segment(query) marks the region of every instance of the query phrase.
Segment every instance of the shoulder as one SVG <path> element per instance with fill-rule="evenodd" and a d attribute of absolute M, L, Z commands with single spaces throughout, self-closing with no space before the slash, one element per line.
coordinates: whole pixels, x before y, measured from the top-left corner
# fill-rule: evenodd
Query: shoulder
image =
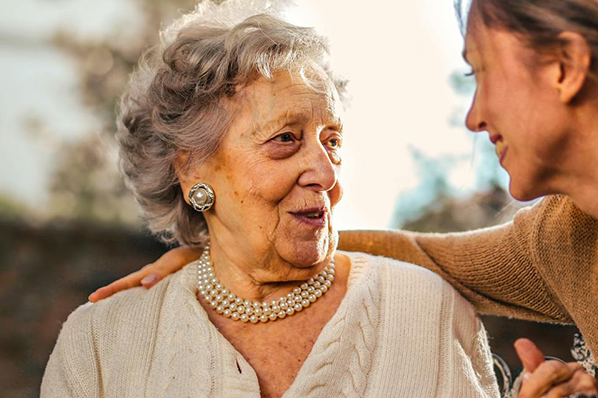
<path fill-rule="evenodd" d="M 123 292 L 94 304 L 89 302 L 82 305 L 72 312 L 62 327 L 56 343 L 45 370 L 41 388 L 41 397 L 70 396 L 82 397 L 99 396 L 103 378 L 110 378 L 109 370 L 114 362 L 131 351 L 127 346 L 134 346 L 136 341 L 147 341 L 148 329 L 143 326 L 144 321 L 154 310 L 147 299 L 157 293 L 152 291 L 144 292 L 140 287 Z M 146 353 L 142 351 L 135 354 L 142 356 Z"/>
<path fill-rule="evenodd" d="M 90 360 L 98 361 L 99 354 L 103 354 L 118 346 L 120 342 L 153 329 L 149 325 L 155 322 L 164 293 L 167 289 L 169 281 L 166 280 L 148 290 L 141 287 L 135 288 L 120 292 L 109 298 L 95 303 L 87 302 L 71 313 L 61 329 L 55 350 L 63 353 L 62 358 L 70 362 L 80 360 L 82 365 Z"/>
<path fill-rule="evenodd" d="M 120 330 L 129 324 L 143 325 L 152 318 L 152 314 L 159 311 L 160 307 L 165 295 L 169 288 L 173 278 L 169 276 L 149 290 L 142 287 L 137 287 L 120 292 L 108 298 L 95 303 L 87 303 L 82 305 L 69 315 L 68 319 L 63 326 L 63 330 L 72 331 L 77 331 L 84 327 L 93 328 L 96 333 L 115 327 Z"/>
<path fill-rule="evenodd" d="M 473 307 L 447 282 L 438 275 L 431 271 L 418 265 L 385 257 L 356 252 L 342 252 L 351 259 L 352 266 L 362 270 L 366 270 L 377 276 L 379 293 L 383 296 L 391 296 L 393 301 L 399 300 L 407 305 L 426 302 L 439 307 L 441 306 L 456 305 L 474 313 Z"/>
<path fill-rule="evenodd" d="M 378 274 L 377 290 L 381 300 L 381 309 L 389 319 L 394 319 L 394 325 L 409 324 L 412 331 L 417 331 L 414 335 L 436 336 L 435 338 L 450 339 L 442 344 L 447 344 L 452 336 L 462 336 L 468 353 L 472 348 L 472 340 L 483 328 L 472 305 L 464 298 L 447 282 L 438 275 L 429 270 L 414 264 L 387 258 L 360 253 L 346 253 L 351 259 L 352 265 L 363 267 L 369 267 L 371 272 Z M 393 328 L 397 334 L 400 338 L 405 337 L 401 328 Z"/>
<path fill-rule="evenodd" d="M 594 264 L 593 257 L 598 249 L 598 220 L 583 212 L 569 197 L 561 195 L 551 195 L 543 199 L 531 207 L 519 211 L 516 215 L 514 222 L 519 235 L 529 237 L 531 247 L 536 263 L 544 268 L 546 264 L 552 264 L 555 271 L 562 268 L 564 264 L 574 266 L 578 269 L 584 268 L 590 271 Z M 578 264 L 582 261 L 583 265 Z"/>
<path fill-rule="evenodd" d="M 541 226 L 545 227 L 548 226 L 559 227 L 565 230 L 575 227 L 582 227 L 591 226 L 592 230 L 598 224 L 598 220 L 583 212 L 574 202 L 570 197 L 563 195 L 551 195 L 544 198 L 533 205 L 520 210 L 516 213 L 515 220 L 521 223 L 533 223 L 536 227 Z M 560 232 L 555 230 L 546 232 Z"/>
<path fill-rule="evenodd" d="M 179 318 L 189 319 L 187 314 L 180 308 L 186 308 L 185 301 L 192 302 L 195 298 L 193 288 L 194 274 L 191 264 L 178 272 L 166 278 L 149 290 L 140 287 L 127 290 L 94 304 L 86 303 L 72 312 L 63 326 L 46 368 L 42 385 L 42 397 L 63 396 L 69 391 L 69 396 L 100 396 L 100 388 L 107 380 L 111 380 L 111 387 L 128 385 L 132 389 L 139 387 L 149 372 L 157 341 L 162 331 Z"/>
<path fill-rule="evenodd" d="M 433 272 L 418 265 L 382 256 L 376 256 L 359 252 L 341 252 L 351 260 L 352 267 L 370 269 L 372 272 L 380 274 L 384 279 L 395 283 L 408 284 L 414 281 L 434 285 L 443 284 L 444 282 L 442 278 Z"/>
<path fill-rule="evenodd" d="M 63 351 L 63 359 L 74 360 L 78 358 L 82 361 L 82 365 L 91 359 L 98 362 L 100 357 L 110 358 L 112 354 L 117 354 L 136 349 L 141 353 L 149 348 L 155 337 L 166 297 L 181 295 L 177 290 L 181 290 L 180 280 L 185 269 L 171 275 L 150 289 L 139 287 L 120 292 L 109 298 L 95 303 L 87 303 L 82 305 L 69 315 L 68 319 L 63 325 L 54 351 Z"/>

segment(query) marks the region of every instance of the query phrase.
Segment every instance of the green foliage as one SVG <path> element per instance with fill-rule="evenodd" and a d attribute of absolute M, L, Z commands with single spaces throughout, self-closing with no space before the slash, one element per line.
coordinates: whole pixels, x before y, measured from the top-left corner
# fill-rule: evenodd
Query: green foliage
<path fill-rule="evenodd" d="M 21 216 L 19 215 L 28 214 L 32 213 L 30 209 L 20 201 L 6 194 L 0 194 L 0 216 L 3 218 L 16 218 Z"/>

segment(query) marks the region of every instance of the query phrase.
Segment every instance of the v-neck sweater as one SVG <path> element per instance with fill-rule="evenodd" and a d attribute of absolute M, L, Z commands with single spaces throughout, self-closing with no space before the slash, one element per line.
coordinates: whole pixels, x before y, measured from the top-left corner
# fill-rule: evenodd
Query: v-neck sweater
<path fill-rule="evenodd" d="M 472 306 L 447 283 L 431 272 L 415 265 L 358 253 L 345 253 L 352 261 L 346 294 L 336 312 L 323 329 L 284 398 L 309 397 L 417 397 L 499 397 L 486 333 Z M 72 313 L 64 324 L 46 369 L 41 390 L 41 398 L 60 397 L 260 397 L 259 380 L 251 366 L 214 326 L 197 300 L 197 263 L 193 262 L 150 289 L 139 288 L 128 290 L 95 304 L 87 303 Z"/>

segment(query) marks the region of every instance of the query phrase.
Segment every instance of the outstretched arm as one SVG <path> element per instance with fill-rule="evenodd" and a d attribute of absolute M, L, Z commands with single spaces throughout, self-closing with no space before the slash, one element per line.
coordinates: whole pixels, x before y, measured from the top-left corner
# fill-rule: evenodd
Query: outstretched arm
<path fill-rule="evenodd" d="M 554 229 L 552 219 L 545 220 L 548 202 L 519 211 L 512 222 L 495 227 L 461 233 L 439 234 L 426 234 L 401 231 L 349 231 L 342 234 L 339 246 L 342 250 L 366 252 L 417 264 L 431 270 L 440 275 L 451 284 L 482 313 L 511 316 L 524 319 L 569 323 L 573 322 L 571 316 L 563 304 L 561 294 L 566 295 L 563 288 L 554 282 L 550 262 L 542 258 L 540 240 L 547 240 L 544 244 L 558 246 L 559 234 L 568 234 L 557 230 L 550 234 L 541 235 L 541 229 Z M 565 267 L 575 265 L 560 262 L 559 266 Z M 556 257 L 548 260 L 559 261 Z"/>
<path fill-rule="evenodd" d="M 482 313 L 512 316 L 518 318 L 540 321 L 571 322 L 569 316 L 554 300 L 548 290 L 546 283 L 535 266 L 530 251 L 524 242 L 519 242 L 513 231 L 516 227 L 511 224 L 506 224 L 499 227 L 454 234 L 423 234 L 404 231 L 349 231 L 342 233 L 339 248 L 348 251 L 358 251 L 388 257 L 422 266 L 442 276 Z"/>

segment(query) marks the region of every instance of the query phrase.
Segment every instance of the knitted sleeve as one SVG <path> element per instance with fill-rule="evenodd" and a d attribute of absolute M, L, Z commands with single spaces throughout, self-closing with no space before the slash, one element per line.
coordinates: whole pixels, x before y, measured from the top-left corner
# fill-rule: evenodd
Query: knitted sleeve
<path fill-rule="evenodd" d="M 40 398 L 64 398 L 69 397 L 83 398 L 99 396 L 98 388 L 100 384 L 98 379 L 99 375 L 91 330 L 90 302 L 71 314 L 63 326 L 54 349 L 51 355 L 42 380 Z"/>
<path fill-rule="evenodd" d="M 63 350 L 57 346 L 56 346 L 50 357 L 42 380 L 40 398 L 65 397 L 76 397 L 78 396 L 74 390 L 70 379 L 69 372 L 63 358 L 64 354 Z"/>
<path fill-rule="evenodd" d="M 542 239 L 557 239 L 558 221 L 543 212 L 554 211 L 554 202 L 563 199 L 555 197 L 544 200 L 536 206 L 520 210 L 512 222 L 495 227 L 461 233 L 437 234 L 426 234 L 401 231 L 348 231 L 341 233 L 339 248 L 348 251 L 360 251 L 393 258 L 417 264 L 433 271 L 442 276 L 482 313 L 511 316 L 524 319 L 568 323 L 572 322 L 571 315 L 562 303 L 559 291 L 555 291 L 545 272 L 550 259 L 539 260 L 539 237 L 550 223 L 551 233 L 542 235 Z"/>
<path fill-rule="evenodd" d="M 159 321 L 165 296 L 173 278 L 175 274 L 163 280 L 151 289 L 136 288 L 121 292 L 99 303 L 82 305 L 69 316 L 62 329 L 45 371 L 41 389 L 43 398 L 64 397 L 105 397 L 146 396 L 149 374 L 154 361 L 165 360 L 161 357 L 156 360 L 155 352 Z M 190 352 L 188 347 L 180 347 L 180 350 L 172 349 L 169 354 L 177 353 L 182 350 L 186 353 Z M 170 372 L 181 372 L 168 361 Z M 192 300 L 194 295 L 190 293 Z"/>

